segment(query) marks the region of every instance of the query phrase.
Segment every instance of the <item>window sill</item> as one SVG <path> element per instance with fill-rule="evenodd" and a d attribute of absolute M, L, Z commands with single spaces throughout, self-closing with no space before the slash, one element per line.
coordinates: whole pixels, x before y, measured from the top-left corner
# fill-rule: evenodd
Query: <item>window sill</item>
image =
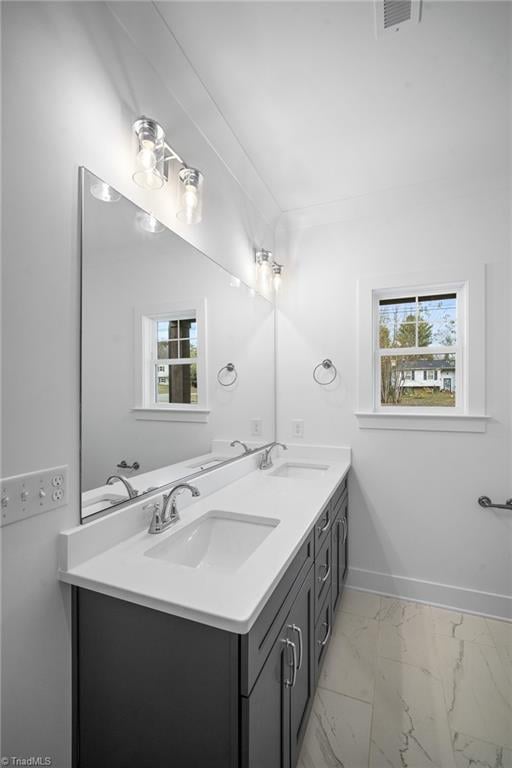
<path fill-rule="evenodd" d="M 452 414 L 425 414 L 373 412 L 361 412 L 355 412 L 361 429 L 381 429 L 402 430 L 460 432 L 482 433 L 486 431 L 486 427 L 490 417 L 486 415 Z"/>
<path fill-rule="evenodd" d="M 210 409 L 204 408 L 197 408 L 194 406 L 178 406 L 176 407 L 144 407 L 132 408 L 132 412 L 136 420 L 163 421 L 186 422 L 207 423 L 209 419 Z"/>

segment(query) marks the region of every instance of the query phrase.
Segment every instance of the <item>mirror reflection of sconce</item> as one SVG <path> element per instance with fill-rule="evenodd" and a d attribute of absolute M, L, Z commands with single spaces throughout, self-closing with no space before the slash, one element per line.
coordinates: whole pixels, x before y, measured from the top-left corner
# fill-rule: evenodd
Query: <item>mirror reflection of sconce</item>
<path fill-rule="evenodd" d="M 138 226 L 144 231 L 152 234 L 156 234 L 162 232 L 165 228 L 163 224 L 151 214 L 143 211 L 137 213 L 136 219 Z"/>
<path fill-rule="evenodd" d="M 116 202 L 120 200 L 121 195 L 111 186 L 100 180 L 94 180 L 90 187 L 90 191 L 93 197 L 94 197 L 102 202 Z"/>
<path fill-rule="evenodd" d="M 142 116 L 135 121 L 133 128 L 137 138 L 136 168 L 132 177 L 135 183 L 146 190 L 159 190 L 169 181 L 172 163 L 176 162 L 180 169 L 177 173 L 178 187 L 178 209 L 176 215 L 179 220 L 187 224 L 200 223 L 202 216 L 202 199 L 203 177 L 199 170 L 189 167 L 183 159 L 165 140 L 165 132 L 161 125 L 155 120 Z"/>
<path fill-rule="evenodd" d="M 315 367 L 313 371 L 313 378 L 315 382 L 322 386 L 326 386 L 334 382 L 337 376 L 337 371 L 336 367 L 330 359 L 325 359 Z M 322 370 L 329 371 L 331 372 L 329 377 L 327 381 L 323 381 L 318 377 Z"/>
<path fill-rule="evenodd" d="M 238 374 L 235 367 L 233 363 L 229 362 L 218 371 L 217 375 L 217 379 L 220 385 L 225 387 L 232 386 L 236 382 L 238 378 Z"/>

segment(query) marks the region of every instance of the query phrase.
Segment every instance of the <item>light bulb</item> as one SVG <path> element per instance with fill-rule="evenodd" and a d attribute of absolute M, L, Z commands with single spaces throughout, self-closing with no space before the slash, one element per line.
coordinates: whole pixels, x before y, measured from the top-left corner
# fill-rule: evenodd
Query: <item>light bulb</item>
<path fill-rule="evenodd" d="M 275 274 L 273 280 L 274 289 L 276 293 L 278 292 L 282 281 L 281 274 Z"/>
<path fill-rule="evenodd" d="M 137 156 L 137 165 L 140 170 L 145 171 L 152 170 L 155 168 L 157 160 L 156 155 L 154 149 L 154 144 L 147 142 L 144 144 L 150 144 L 150 146 L 143 146 L 139 152 Z"/>

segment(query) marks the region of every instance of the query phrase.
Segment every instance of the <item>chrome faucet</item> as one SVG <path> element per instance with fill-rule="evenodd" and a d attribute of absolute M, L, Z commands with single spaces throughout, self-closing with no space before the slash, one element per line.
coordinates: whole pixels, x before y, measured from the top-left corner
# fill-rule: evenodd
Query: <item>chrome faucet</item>
<path fill-rule="evenodd" d="M 235 440 L 230 443 L 230 447 L 236 447 L 234 446 L 239 445 L 243 448 L 244 454 L 249 453 L 250 453 L 250 449 L 248 448 L 247 444 L 239 440 Z"/>
<path fill-rule="evenodd" d="M 195 498 L 201 494 L 197 487 L 185 483 L 181 483 L 172 488 L 169 494 L 163 496 L 163 507 L 161 511 L 158 504 L 153 505 L 153 516 L 147 533 L 155 534 L 160 533 L 167 529 L 170 525 L 179 520 L 179 514 L 176 497 L 179 493 L 185 490 L 189 490 Z"/>
<path fill-rule="evenodd" d="M 277 442 L 273 442 L 263 453 L 260 461 L 259 467 L 262 471 L 271 468 L 273 464 L 271 453 L 273 449 L 277 446 L 281 447 L 285 450 L 287 450 L 287 446 L 285 444 Z"/>
<path fill-rule="evenodd" d="M 110 475 L 106 481 L 106 485 L 113 485 L 116 481 L 120 481 L 125 487 L 128 494 L 128 498 L 132 499 L 138 496 L 138 492 L 124 476 L 120 475 Z"/>

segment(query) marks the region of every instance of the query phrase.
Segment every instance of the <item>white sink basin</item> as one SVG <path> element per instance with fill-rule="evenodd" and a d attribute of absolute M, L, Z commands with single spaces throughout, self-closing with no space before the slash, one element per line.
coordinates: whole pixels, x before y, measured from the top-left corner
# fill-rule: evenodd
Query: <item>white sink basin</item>
<path fill-rule="evenodd" d="M 114 505 L 122 501 L 128 500 L 127 494 L 122 495 L 113 493 L 104 492 L 98 495 L 94 495 L 82 501 L 82 510 L 89 515 L 101 510 L 111 505 Z"/>
<path fill-rule="evenodd" d="M 193 568 L 210 568 L 234 571 L 244 564 L 278 524 L 279 520 L 256 516 L 244 515 L 216 510 L 211 510 L 200 518 L 146 551 L 146 556 Z"/>
<path fill-rule="evenodd" d="M 325 473 L 329 469 L 329 465 L 321 465 L 301 463 L 293 463 L 289 462 L 283 464 L 279 467 L 271 472 L 270 474 L 274 476 L 290 478 L 309 478 L 321 475 Z"/>
<path fill-rule="evenodd" d="M 228 460 L 228 457 L 218 456 L 212 456 L 214 457 L 207 458 L 192 464 L 187 465 L 188 468 L 201 470 L 209 468 Z"/>

